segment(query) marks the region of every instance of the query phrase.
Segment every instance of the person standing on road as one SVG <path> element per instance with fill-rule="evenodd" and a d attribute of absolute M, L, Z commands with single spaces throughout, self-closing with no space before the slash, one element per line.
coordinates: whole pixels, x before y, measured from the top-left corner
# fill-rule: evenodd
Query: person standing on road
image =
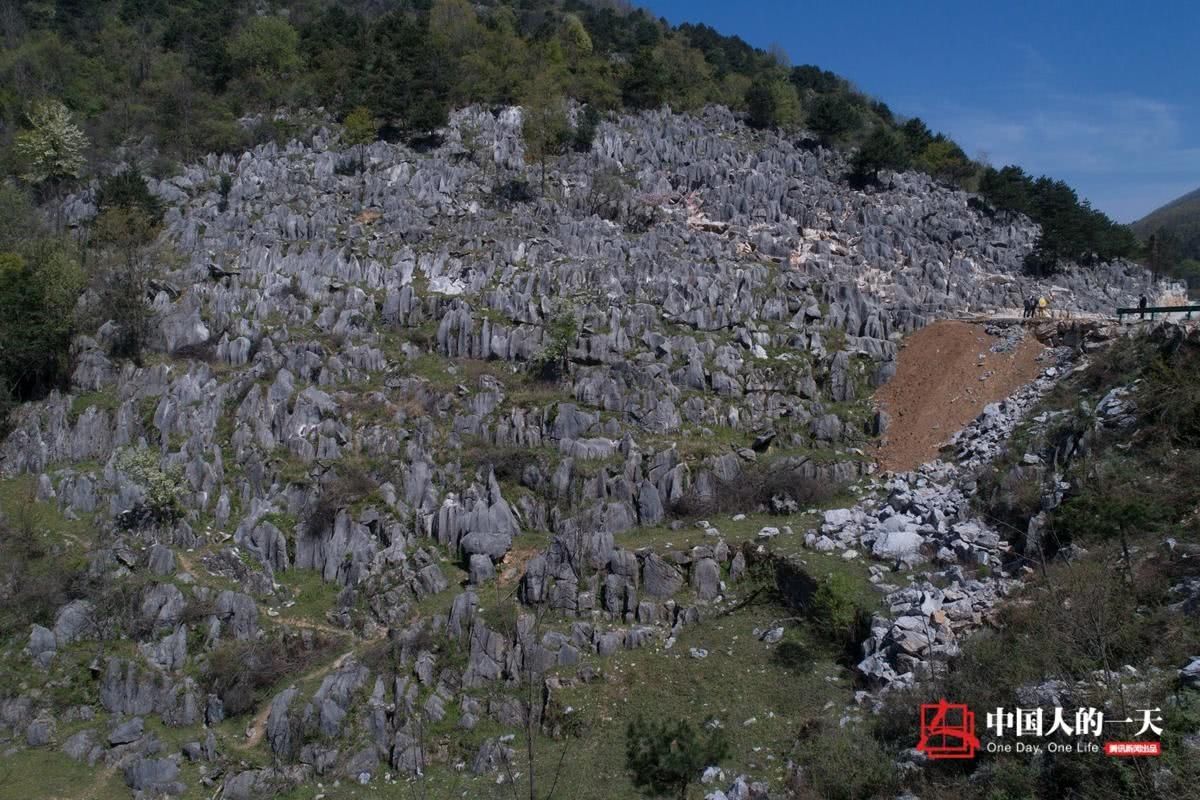
<path fill-rule="evenodd" d="M 1148 305 L 1148 300 L 1145 294 L 1143 292 L 1139 298 L 1138 304 L 1139 312 L 1139 318 L 1145 320 L 1145 310 Z"/>

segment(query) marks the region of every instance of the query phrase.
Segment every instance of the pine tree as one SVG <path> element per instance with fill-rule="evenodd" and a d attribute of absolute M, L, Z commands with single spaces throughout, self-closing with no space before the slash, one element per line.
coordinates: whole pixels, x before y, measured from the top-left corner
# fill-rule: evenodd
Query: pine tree
<path fill-rule="evenodd" d="M 657 796 L 673 794 L 682 800 L 687 797 L 687 789 L 705 767 L 717 764 L 728 755 L 728 744 L 720 731 L 714 731 L 703 737 L 685 720 L 650 722 L 639 715 L 628 726 L 626 738 L 626 763 L 634 784 L 648 794 Z"/>

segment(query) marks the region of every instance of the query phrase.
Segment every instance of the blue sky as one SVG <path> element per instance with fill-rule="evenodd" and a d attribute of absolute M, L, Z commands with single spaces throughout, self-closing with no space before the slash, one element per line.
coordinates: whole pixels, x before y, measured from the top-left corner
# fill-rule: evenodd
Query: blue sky
<path fill-rule="evenodd" d="M 992 165 L 1016 163 L 1032 173 L 1064 179 L 1097 207 L 1121 222 L 1131 221 L 1179 195 L 1200 187 L 1200 1 L 1025 0 L 875 0 L 718 2 L 714 0 L 650 0 L 640 5 L 672 22 L 705 22 L 725 34 L 736 34 L 754 46 L 782 45 L 794 64 L 813 63 L 851 79 L 862 91 L 886 101 L 896 114 L 922 117 L 930 127 L 954 137 L 972 157 L 985 154 Z"/>

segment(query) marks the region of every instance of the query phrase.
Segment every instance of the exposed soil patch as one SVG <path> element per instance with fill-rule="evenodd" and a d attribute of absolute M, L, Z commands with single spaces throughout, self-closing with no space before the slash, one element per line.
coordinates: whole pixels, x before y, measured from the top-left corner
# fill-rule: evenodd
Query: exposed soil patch
<path fill-rule="evenodd" d="M 1011 352 L 992 353 L 990 348 L 1001 340 L 986 334 L 984 325 L 953 321 L 940 321 L 926 327 L 906 339 L 898 357 L 897 372 L 893 379 L 876 392 L 876 402 L 891 418 L 891 423 L 875 455 L 882 469 L 897 471 L 911 470 L 936 457 L 941 446 L 956 432 L 980 414 L 986 404 L 1001 400 L 1035 378 L 1046 365 L 1036 359 L 1045 349 L 1029 332 Z"/>
<path fill-rule="evenodd" d="M 519 547 L 514 547 L 506 554 L 501 563 L 503 565 L 498 578 L 498 585 L 502 587 L 510 586 L 516 583 L 524 573 L 528 561 L 541 554 L 541 550 L 536 547 Z"/>

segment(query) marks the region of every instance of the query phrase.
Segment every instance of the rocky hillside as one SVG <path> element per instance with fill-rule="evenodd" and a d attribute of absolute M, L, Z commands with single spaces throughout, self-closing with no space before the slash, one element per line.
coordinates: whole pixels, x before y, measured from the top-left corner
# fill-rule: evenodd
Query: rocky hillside
<path fill-rule="evenodd" d="M 693 117 L 650 111 L 601 123 L 591 149 L 541 164 L 524 159 L 519 109 L 455 112 L 442 144 L 427 153 L 383 142 L 349 150 L 331 125 L 290 143 L 202 161 L 150 188 L 168 205 L 152 281 L 152 353 L 137 363 L 111 355 L 121 327 L 112 319 L 76 341 L 71 391 L 17 409 L 0 451 L 6 556 L 0 713 L 15 787 L 53 767 L 56 796 L 186 795 L 252 798 L 320 784 L 330 797 L 357 796 L 498 796 L 538 779 L 544 793 L 563 763 L 571 776 L 604 774 L 612 785 L 573 784 L 566 797 L 633 796 L 620 755 L 631 706 L 738 731 L 729 765 L 730 797 L 764 796 L 800 781 L 797 719 L 835 726 L 878 705 L 879 690 L 910 686 L 958 651 L 958 636 L 980 625 L 1021 576 L 996 525 L 971 506 L 975 478 L 958 470 L 986 462 L 1074 356 L 1068 348 L 1047 355 L 1038 381 L 973 424 L 956 464 L 876 482 L 866 447 L 888 427 L 871 394 L 895 373 L 899 340 L 941 317 L 1019 307 L 1029 292 L 1052 293 L 1059 308 L 1097 312 L 1132 303 L 1146 277 L 1130 264 L 1067 271 L 1038 286 L 1020 272 L 1039 230 L 917 173 L 883 174 L 880 186 L 852 190 L 839 152 L 749 129 L 718 108 Z M 96 212 L 88 190 L 66 200 L 66 219 L 80 224 Z M 788 622 L 817 602 L 829 612 L 809 631 Z M 779 681 L 793 681 L 803 697 L 777 698 Z M 936 612 L 940 628 L 914 624 Z"/>

